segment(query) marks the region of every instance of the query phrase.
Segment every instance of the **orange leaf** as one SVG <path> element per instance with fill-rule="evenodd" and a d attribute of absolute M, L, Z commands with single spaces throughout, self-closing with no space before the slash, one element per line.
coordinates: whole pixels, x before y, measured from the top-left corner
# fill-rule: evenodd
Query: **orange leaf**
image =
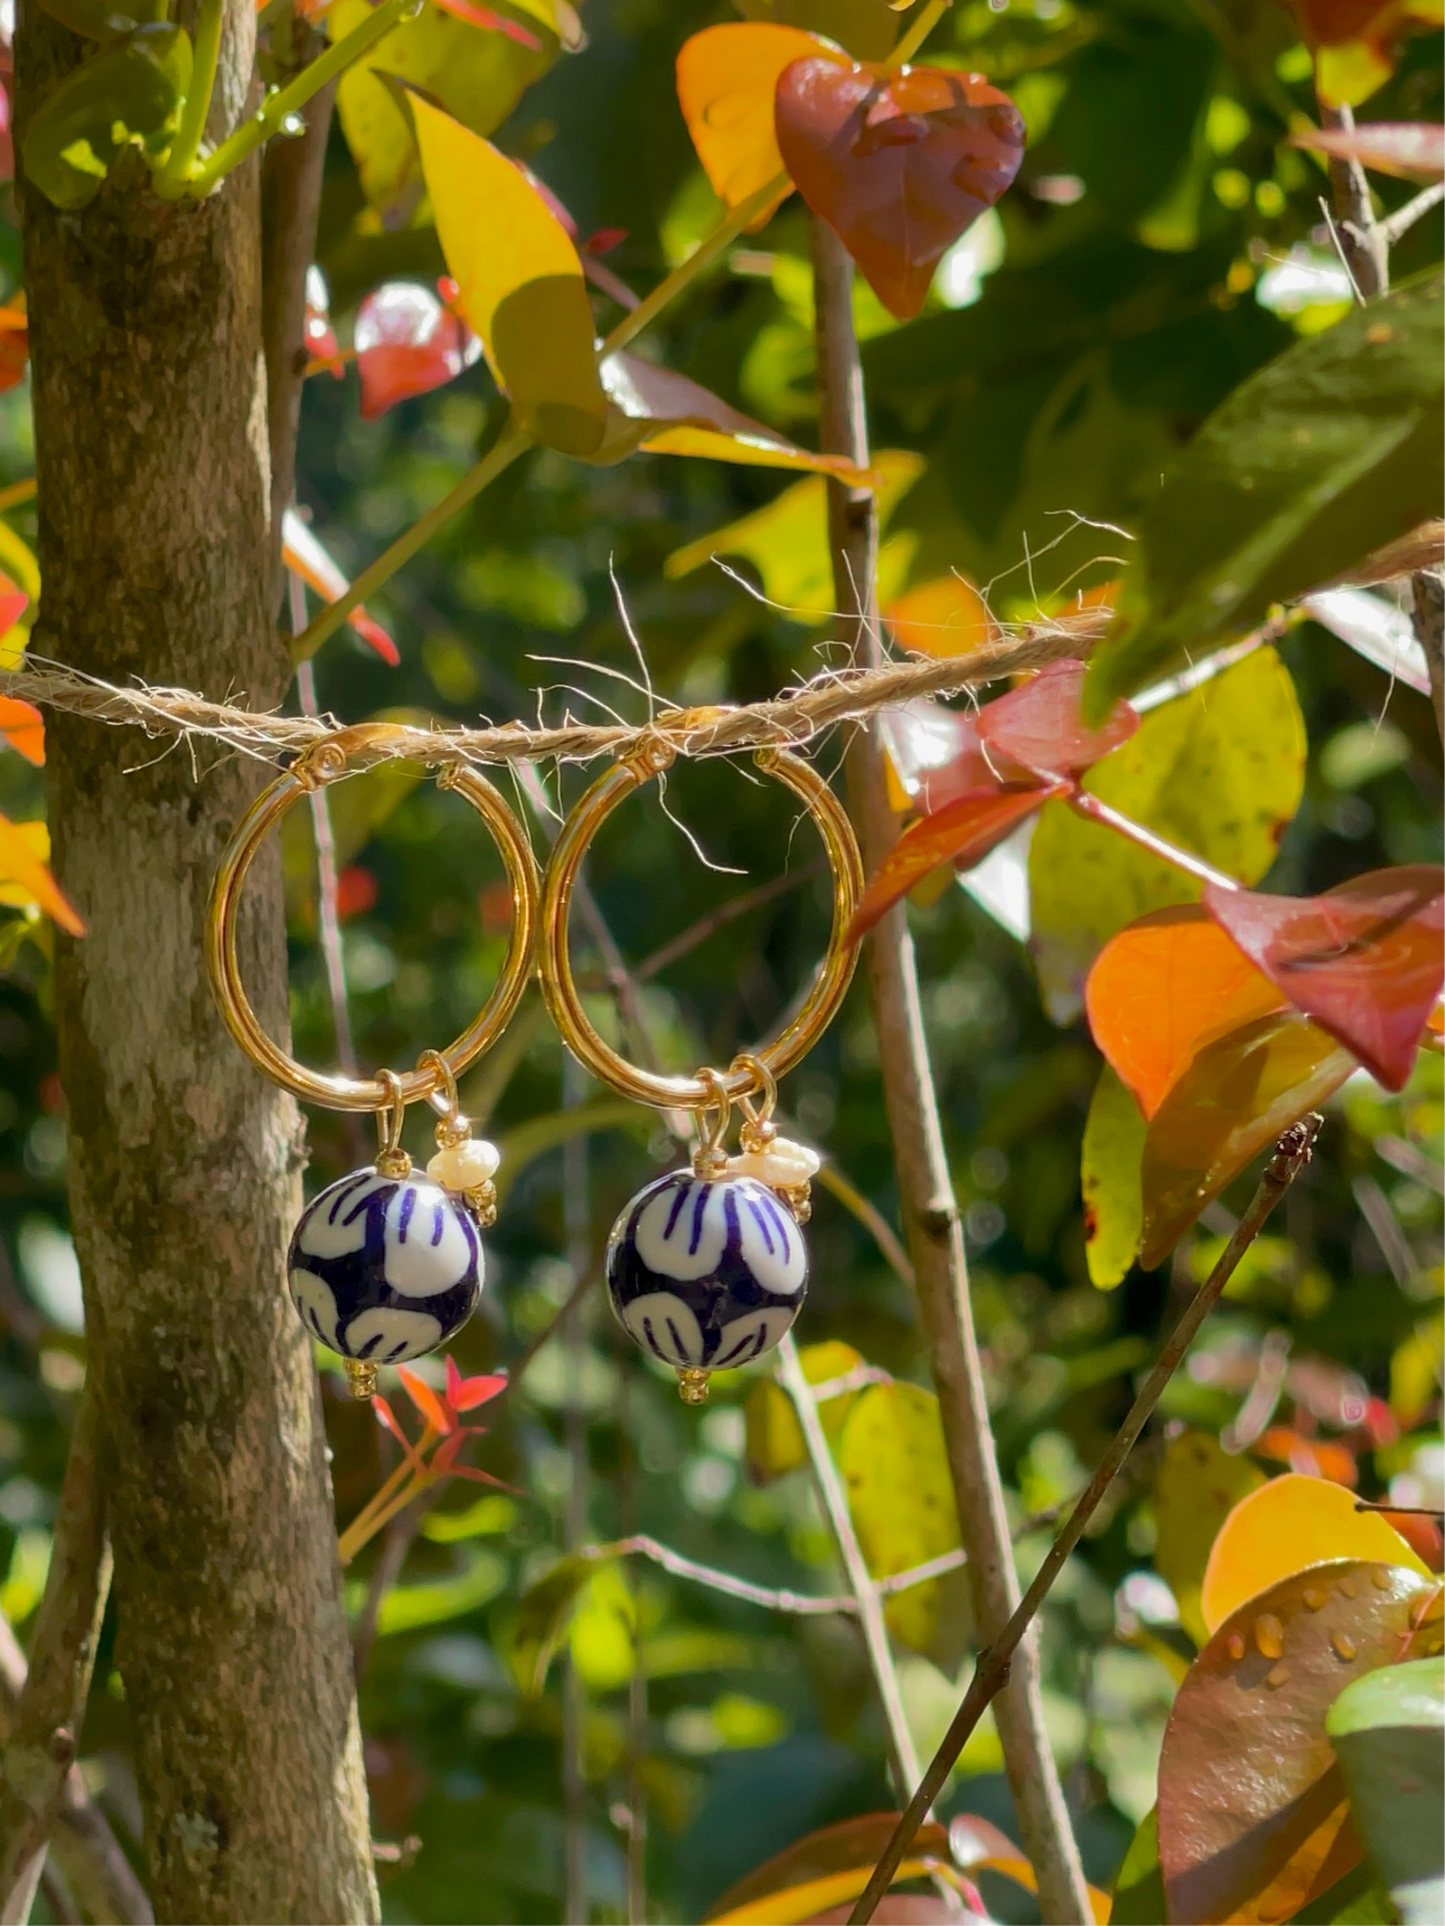
<path fill-rule="evenodd" d="M 1166 1095 L 1203 1047 L 1256 1018 L 1284 1007 L 1287 999 L 1246 958 L 1200 906 L 1192 904 L 1162 910 L 1139 919 L 1109 941 L 1096 959 L 1086 983 L 1085 998 L 1093 1038 L 1120 1078 L 1133 1093 L 1146 1119 L 1154 1116 Z"/>
<path fill-rule="evenodd" d="M 676 84 L 679 104 L 699 159 L 713 189 L 730 209 L 785 172 L 774 126 L 774 99 L 779 76 L 794 60 L 811 55 L 848 65 L 847 56 L 816 36 L 797 28 L 770 22 L 732 22 L 705 28 L 685 41 L 676 58 Z M 788 184 L 754 225 L 761 226 L 792 187 Z"/>
<path fill-rule="evenodd" d="M 707 1916 L 707 1926 L 794 1926 L 830 1906 L 860 1895 L 897 1822 L 896 1813 L 874 1813 L 846 1820 L 814 1832 L 775 1855 L 724 1894 Z M 929 1819 L 920 1826 L 907 1858 L 899 1868 L 896 1879 L 914 1878 L 927 1871 L 930 1861 L 948 1861 L 948 1838 L 941 1824 Z"/>
<path fill-rule="evenodd" d="M 48 837 L 43 823 L 17 824 L 0 815 L 0 881 L 18 884 L 35 903 L 63 929 L 77 937 L 85 934 L 85 924 L 58 886 L 46 861 L 36 851 L 34 844 L 42 839 L 48 851 Z"/>
<path fill-rule="evenodd" d="M 954 573 L 912 586 L 882 611 L 897 646 L 924 655 L 946 657 L 966 653 L 995 639 L 999 631 L 977 589 L 965 578 Z"/>
<path fill-rule="evenodd" d="M 1202 1614 L 1211 1634 L 1252 1597 L 1293 1574 L 1332 1558 L 1374 1559 L 1392 1566 L 1406 1566 L 1428 1577 L 1428 1569 L 1395 1530 L 1377 1513 L 1355 1511 L 1353 1494 L 1340 1483 L 1291 1471 L 1270 1481 L 1244 1497 L 1229 1514 L 1214 1541 L 1203 1579 L 1200 1602 Z"/>
<path fill-rule="evenodd" d="M 28 318 L 23 311 L 11 308 L 0 309 L 0 393 L 17 386 L 23 378 L 28 360 Z"/>
<path fill-rule="evenodd" d="M 21 755 L 35 766 L 43 766 L 45 759 L 43 717 L 38 708 L 18 698 L 0 695 L 0 732 Z M 0 634 L 8 625 L 4 619 L 3 606 L 0 606 Z"/>
<path fill-rule="evenodd" d="M 949 1838 L 954 1864 L 963 1871 L 992 1870 L 1009 1877 L 1029 1891 L 1036 1893 L 1038 1889 L 1036 1871 L 1020 1848 L 988 1820 L 972 1814 L 960 1814 L 949 1823 Z M 1088 1892 L 1096 1926 L 1107 1926 L 1111 1909 L 1110 1896 L 1090 1884 Z"/>
<path fill-rule="evenodd" d="M 1329 106 L 1355 105 L 1377 90 L 1394 72 L 1398 43 L 1410 22 L 1435 27 L 1440 25 L 1439 0 L 1288 0 L 1304 40 L 1316 55 L 1316 82 L 1321 101 Z"/>
<path fill-rule="evenodd" d="M 1025 123 L 1011 100 L 978 75 L 916 66 L 888 74 L 874 65 L 846 65 L 817 54 L 795 60 L 777 81 L 776 132 L 783 161 L 808 206 L 835 229 L 883 303 L 898 319 L 910 319 L 921 310 L 939 260 L 976 218 L 1001 197 L 1014 178 L 1024 153 Z"/>
<path fill-rule="evenodd" d="M 398 1376 L 412 1401 L 427 1424 L 444 1436 L 453 1429 L 453 1421 L 434 1391 L 417 1373 L 403 1364 L 396 1366 Z"/>
<path fill-rule="evenodd" d="M 1287 1126 L 1333 1093 L 1356 1068 L 1355 1059 L 1323 1031 L 1288 1009 L 1236 1029 L 1202 1049 L 1165 1097 L 1148 1128 L 1141 1163 L 1143 1222 L 1139 1263 L 1147 1269 L 1158 1265 L 1208 1202 Z"/>
<path fill-rule="evenodd" d="M 349 581 L 295 510 L 287 509 L 283 516 L 283 561 L 311 588 L 328 602 L 336 601 L 349 587 Z M 396 646 L 387 632 L 358 605 L 350 612 L 349 624 L 385 660 L 394 666 L 400 659 Z"/>
<path fill-rule="evenodd" d="M 1265 1431 L 1252 1448 L 1257 1455 L 1287 1464 L 1292 1472 L 1332 1482 L 1352 1491 L 1358 1485 L 1358 1467 L 1355 1457 L 1344 1443 L 1310 1437 L 1288 1425 L 1274 1425 Z"/>
<path fill-rule="evenodd" d="M 1000 785 L 970 791 L 909 826 L 894 846 L 868 884 L 849 931 L 850 942 L 865 933 L 925 875 L 947 861 L 966 868 L 979 859 L 1021 821 L 1050 799 L 1068 793 L 1071 783 L 1062 781 Z"/>

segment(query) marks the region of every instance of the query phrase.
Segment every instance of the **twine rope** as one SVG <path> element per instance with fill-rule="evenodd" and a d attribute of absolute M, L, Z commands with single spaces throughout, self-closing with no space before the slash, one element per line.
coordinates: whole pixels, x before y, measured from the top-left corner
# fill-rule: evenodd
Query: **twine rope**
<path fill-rule="evenodd" d="M 1047 620 L 959 655 L 821 672 L 796 689 L 769 700 L 749 705 L 659 709 L 648 724 L 526 726 L 518 722 L 477 727 L 422 727 L 394 722 L 339 723 L 335 718 L 283 714 L 212 701 L 192 691 L 136 683 L 125 688 L 56 663 L 0 672 L 0 694 L 115 726 L 136 726 L 152 737 L 203 738 L 272 765 L 333 740 L 358 771 L 399 757 L 439 767 L 451 764 L 503 764 L 555 759 L 578 762 L 626 754 L 645 734 L 662 738 L 682 756 L 700 758 L 768 747 L 802 747 L 836 724 L 857 721 L 923 696 L 959 695 L 996 679 L 1090 651 L 1112 619 L 1108 610 L 1090 609 Z"/>

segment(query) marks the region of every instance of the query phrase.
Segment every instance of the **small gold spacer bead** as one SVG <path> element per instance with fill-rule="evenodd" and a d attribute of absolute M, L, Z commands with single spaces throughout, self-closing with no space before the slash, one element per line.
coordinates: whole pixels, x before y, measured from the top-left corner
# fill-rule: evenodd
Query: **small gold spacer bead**
<path fill-rule="evenodd" d="M 396 1179 L 404 1179 L 410 1175 L 413 1167 L 409 1154 L 402 1149 L 384 1150 L 376 1158 L 376 1168 L 380 1174 Z"/>
<path fill-rule="evenodd" d="M 692 1164 L 695 1175 L 703 1179 L 717 1178 L 726 1174 L 729 1159 L 726 1150 L 720 1145 L 702 1145 L 693 1153 Z"/>
<path fill-rule="evenodd" d="M 351 1395 L 356 1400 L 369 1401 L 376 1393 L 378 1371 L 375 1362 L 345 1356 L 343 1360 Z"/>
<path fill-rule="evenodd" d="M 744 1152 L 754 1154 L 765 1154 L 776 1141 L 778 1134 L 776 1126 L 768 1119 L 748 1120 L 743 1125 L 739 1133 L 740 1146 Z"/>
<path fill-rule="evenodd" d="M 696 1367 L 690 1367 L 678 1371 L 679 1396 L 684 1403 L 693 1406 L 699 1406 L 707 1402 L 709 1394 L 709 1375 L 706 1370 Z"/>
<path fill-rule="evenodd" d="M 463 1193 L 465 1202 L 470 1212 L 482 1229 L 487 1229 L 493 1226 L 497 1220 L 498 1212 L 497 1192 L 494 1183 L 489 1181 Z"/>
<path fill-rule="evenodd" d="M 788 1207 L 798 1224 L 803 1225 L 809 1221 L 812 1213 L 811 1198 L 811 1187 L 808 1183 L 794 1186 L 777 1187 L 777 1193 Z"/>

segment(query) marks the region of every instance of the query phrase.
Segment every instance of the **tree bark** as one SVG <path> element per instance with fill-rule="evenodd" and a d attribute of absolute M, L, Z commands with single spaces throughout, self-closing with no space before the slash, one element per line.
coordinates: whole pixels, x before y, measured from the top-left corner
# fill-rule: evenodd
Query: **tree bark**
<path fill-rule="evenodd" d="M 201 766 L 187 754 L 138 755 L 132 735 L 59 717 L 47 728 L 49 813 L 57 874 L 90 931 L 56 943 L 56 1014 L 68 1119 L 72 1223 L 85 1281 L 90 1380 L 114 1459 L 107 1515 L 114 1552 L 119 1665 L 132 1715 L 152 1896 L 161 1921 L 355 1921 L 377 1916 L 364 1788 L 318 1392 L 307 1343 L 285 1297 L 282 1254 L 300 1202 L 302 1139 L 296 1108 L 234 1049 L 211 1003 L 201 963 L 206 894 L 224 840 L 265 774 L 241 759 Z M 263 360 L 258 166 L 253 159 L 202 204 L 160 202 L 138 163 L 121 165 L 89 208 L 64 216 L 22 180 L 20 196 L 31 324 L 43 601 L 32 649 L 118 683 L 133 676 L 276 704 L 290 672 L 270 618 L 270 476 Z M 240 932 L 246 980 L 273 1035 L 288 1032 L 278 864 L 264 863 Z M 28 115 L 89 49 L 25 0 L 17 42 L 19 152 Z M 228 0 L 212 131 L 232 126 L 248 102 L 256 18 L 250 0 Z"/>

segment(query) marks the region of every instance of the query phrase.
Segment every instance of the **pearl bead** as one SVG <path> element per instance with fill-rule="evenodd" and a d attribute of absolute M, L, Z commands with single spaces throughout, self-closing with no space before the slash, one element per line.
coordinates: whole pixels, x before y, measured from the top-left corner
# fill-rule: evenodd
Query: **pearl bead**
<path fill-rule="evenodd" d="M 466 1139 L 458 1144 L 440 1149 L 427 1163 L 427 1176 L 448 1191 L 464 1193 L 477 1189 L 492 1179 L 500 1163 L 500 1153 L 494 1144 L 482 1139 Z"/>
<path fill-rule="evenodd" d="M 778 1136 L 764 1150 L 743 1152 L 728 1160 L 727 1175 L 750 1177 L 773 1188 L 790 1189 L 807 1185 L 821 1168 L 821 1159 L 813 1150 Z"/>

